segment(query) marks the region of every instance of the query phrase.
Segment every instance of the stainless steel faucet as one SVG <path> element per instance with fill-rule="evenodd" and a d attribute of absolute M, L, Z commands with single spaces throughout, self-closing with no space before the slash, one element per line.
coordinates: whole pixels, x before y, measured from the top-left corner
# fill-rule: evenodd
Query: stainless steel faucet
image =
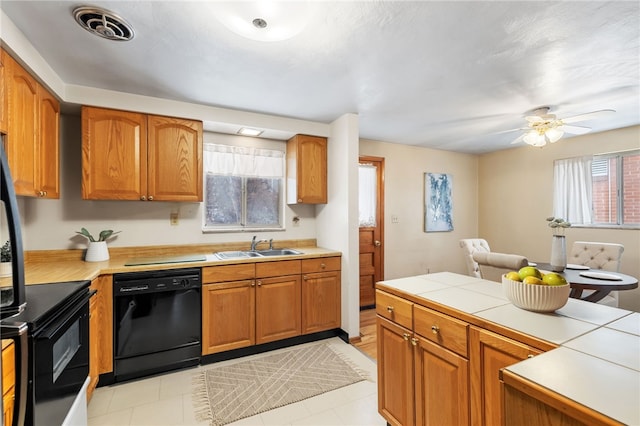
<path fill-rule="evenodd" d="M 270 245 L 270 250 L 272 247 L 272 240 L 260 239 L 262 240 L 256 240 L 256 236 L 254 235 L 252 239 L 251 246 L 251 251 L 256 251 L 256 248 L 258 244 L 263 243 L 269 243 Z"/>

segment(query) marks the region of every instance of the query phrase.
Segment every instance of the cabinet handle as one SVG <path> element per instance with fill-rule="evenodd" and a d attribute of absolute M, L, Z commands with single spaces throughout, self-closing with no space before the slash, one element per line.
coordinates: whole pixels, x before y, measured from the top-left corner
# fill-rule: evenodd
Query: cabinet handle
<path fill-rule="evenodd" d="M 326 267 L 327 266 L 323 263 L 320 265 L 321 269 L 325 269 Z"/>
<path fill-rule="evenodd" d="M 308 276 L 304 275 L 303 278 L 304 281 L 308 280 Z"/>
<path fill-rule="evenodd" d="M 533 354 L 529 354 L 528 353 L 527 358 L 532 358 L 535 356 Z"/>
<path fill-rule="evenodd" d="M 389 313 L 393 313 L 394 309 L 394 307 L 392 306 L 387 306 L 387 310 Z"/>
<path fill-rule="evenodd" d="M 251 287 L 255 287 L 255 281 L 251 281 Z"/>
<path fill-rule="evenodd" d="M 403 337 L 405 341 L 408 341 L 410 336 L 410 334 L 405 332 L 404 334 L 403 332 Z"/>
<path fill-rule="evenodd" d="M 297 202 L 301 203 L 303 201 L 300 197 L 297 201 Z"/>
<path fill-rule="evenodd" d="M 258 280 L 257 283 L 258 286 L 261 286 L 262 285 L 262 281 L 260 280 Z"/>
<path fill-rule="evenodd" d="M 417 346 L 418 340 L 418 339 L 414 337 L 412 338 L 411 339 L 411 343 L 413 346 Z"/>
<path fill-rule="evenodd" d="M 381 246 L 381 242 L 377 240 L 374 242 L 374 246 L 376 247 L 380 247 Z"/>
<path fill-rule="evenodd" d="M 439 328 L 437 325 L 432 325 L 431 328 L 433 334 L 438 334 L 440 329 Z"/>
<path fill-rule="evenodd" d="M 142 197 L 140 198 L 142 201 L 146 201 L 146 196 L 142 195 L 144 196 L 140 196 Z"/>
<path fill-rule="evenodd" d="M 154 197 L 152 195 L 148 197 L 149 202 L 150 201 L 153 201 Z"/>

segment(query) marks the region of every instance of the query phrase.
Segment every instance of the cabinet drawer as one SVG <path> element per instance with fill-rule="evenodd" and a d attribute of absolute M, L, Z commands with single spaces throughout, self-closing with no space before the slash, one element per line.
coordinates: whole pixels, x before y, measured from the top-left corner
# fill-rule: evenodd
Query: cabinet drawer
<path fill-rule="evenodd" d="M 468 353 L 467 344 L 468 324 L 455 318 L 449 316 L 420 306 L 414 305 L 414 332 L 425 338 L 446 348 L 464 357 L 468 357 Z"/>
<path fill-rule="evenodd" d="M 255 277 L 255 265 L 252 263 L 248 264 L 224 265 L 220 266 L 204 267 L 202 270 L 202 275 L 203 283 L 213 283 L 229 281 L 236 281 L 256 278 Z"/>
<path fill-rule="evenodd" d="M 376 313 L 381 316 L 390 320 L 409 329 L 413 328 L 412 303 L 408 301 L 379 290 L 376 290 Z"/>
<path fill-rule="evenodd" d="M 2 341 L 2 390 L 3 394 L 7 392 L 10 388 L 14 386 L 15 382 L 15 346 L 11 340 L 6 340 L 6 339 Z"/>
<path fill-rule="evenodd" d="M 341 257 L 327 257 L 326 258 L 308 259 L 302 260 L 302 273 L 309 273 L 329 271 L 336 271 L 341 269 Z"/>
<path fill-rule="evenodd" d="M 301 274 L 301 260 L 289 260 L 287 261 L 278 261 L 272 262 L 256 263 L 256 277 L 259 278 Z"/>

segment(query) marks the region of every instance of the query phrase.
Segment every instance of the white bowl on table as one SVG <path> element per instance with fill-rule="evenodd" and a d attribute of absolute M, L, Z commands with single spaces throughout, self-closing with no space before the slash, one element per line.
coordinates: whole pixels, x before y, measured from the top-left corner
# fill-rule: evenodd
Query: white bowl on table
<path fill-rule="evenodd" d="M 522 282 L 511 280 L 502 275 L 502 283 L 505 295 L 512 303 L 519 308 L 535 312 L 552 312 L 562 307 L 567 303 L 570 292 L 570 284 L 556 286 L 552 286 L 544 284 L 526 284 Z"/>

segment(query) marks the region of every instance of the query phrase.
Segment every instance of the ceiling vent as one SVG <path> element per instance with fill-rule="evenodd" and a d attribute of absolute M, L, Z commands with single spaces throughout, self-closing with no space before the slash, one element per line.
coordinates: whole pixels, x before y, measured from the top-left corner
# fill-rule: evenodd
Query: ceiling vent
<path fill-rule="evenodd" d="M 94 7 L 77 7 L 73 12 L 75 19 L 81 27 L 90 32 L 103 38 L 116 41 L 128 41 L 134 38 L 134 32 L 131 26 L 122 18 L 110 11 Z"/>

